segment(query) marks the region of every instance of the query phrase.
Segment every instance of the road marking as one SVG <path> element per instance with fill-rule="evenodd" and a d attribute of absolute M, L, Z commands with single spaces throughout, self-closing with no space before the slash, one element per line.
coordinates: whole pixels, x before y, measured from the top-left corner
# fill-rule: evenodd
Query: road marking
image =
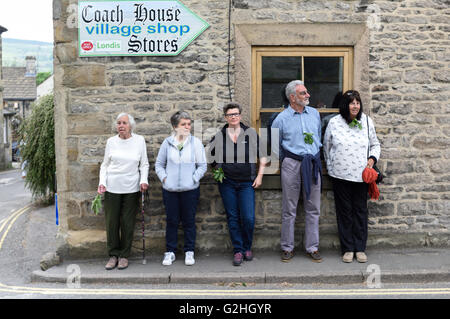
<path fill-rule="evenodd" d="M 2 223 L 0 227 L 0 233 L 1 233 L 6 224 L 16 215 L 26 209 L 30 208 L 32 204 L 28 204 L 27 206 L 23 207 L 9 215 L 8 217 L 2 220 Z"/>
<path fill-rule="evenodd" d="M 82 289 L 48 288 L 35 288 L 12 286 L 8 286 L 0 283 L 0 291 L 6 292 L 25 293 L 31 293 L 47 295 L 117 295 L 128 296 L 132 295 L 137 296 L 234 296 L 367 296 L 388 295 L 392 296 L 409 295 L 445 295 L 450 294 L 450 288 L 424 288 L 410 289 L 406 288 L 392 289 L 341 289 L 299 290 L 295 289 L 291 290 L 276 289 L 226 290 L 216 289 L 218 290 L 190 289 Z"/>
<path fill-rule="evenodd" d="M 29 204 L 28 205 L 20 209 L 14 213 L 9 216 L 2 224 L 0 228 L 0 233 L 2 232 L 5 226 L 9 223 L 9 224 L 2 237 L 0 241 L 0 251 L 1 249 L 4 241 L 12 226 L 18 218 L 19 217 L 29 209 L 29 208 L 33 205 Z"/>

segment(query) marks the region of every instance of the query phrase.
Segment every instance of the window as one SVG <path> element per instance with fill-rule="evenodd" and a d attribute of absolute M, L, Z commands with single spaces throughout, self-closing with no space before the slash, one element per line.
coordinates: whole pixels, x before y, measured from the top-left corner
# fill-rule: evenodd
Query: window
<path fill-rule="evenodd" d="M 296 79 L 304 81 L 311 96 L 309 105 L 318 109 L 321 114 L 322 118 L 329 114 L 338 112 L 335 100 L 336 95 L 353 87 L 353 47 L 252 47 L 252 54 L 252 86 L 252 124 L 256 129 L 265 128 L 272 119 L 287 106 L 288 101 L 284 98 L 284 88 L 287 83 Z"/>

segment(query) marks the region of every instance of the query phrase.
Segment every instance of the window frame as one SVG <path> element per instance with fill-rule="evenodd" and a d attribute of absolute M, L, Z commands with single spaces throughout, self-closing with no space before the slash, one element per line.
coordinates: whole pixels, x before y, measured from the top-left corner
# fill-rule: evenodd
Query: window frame
<path fill-rule="evenodd" d="M 281 112 L 284 108 L 262 108 L 262 57 L 266 56 L 277 57 L 302 56 L 302 80 L 304 80 L 304 57 L 343 57 L 343 92 L 353 88 L 354 62 L 354 46 L 310 46 L 306 47 L 298 46 L 252 46 L 252 82 L 251 115 L 251 125 L 259 132 L 261 125 L 261 113 L 270 112 Z M 319 113 L 338 113 L 338 108 L 318 108 Z"/>

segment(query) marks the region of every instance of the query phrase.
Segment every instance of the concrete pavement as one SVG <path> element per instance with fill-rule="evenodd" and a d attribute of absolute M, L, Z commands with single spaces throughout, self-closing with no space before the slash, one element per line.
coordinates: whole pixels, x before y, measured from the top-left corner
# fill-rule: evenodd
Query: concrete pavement
<path fill-rule="evenodd" d="M 196 264 L 192 266 L 184 266 L 184 254 L 178 252 L 176 261 L 170 266 L 161 266 L 162 254 L 147 256 L 145 266 L 140 258 L 131 258 L 128 269 L 122 270 L 115 269 L 108 272 L 103 268 L 108 260 L 65 260 L 60 265 L 52 267 L 46 271 L 38 270 L 32 272 L 32 282 L 53 282 L 66 283 L 69 274 L 73 274 L 73 268 L 68 268 L 69 265 L 77 265 L 82 283 L 158 284 L 166 284 L 170 283 L 187 284 L 271 283 L 304 284 L 350 284 L 405 283 L 450 282 L 450 250 L 445 248 L 420 248 L 412 249 L 367 250 L 368 262 L 364 264 L 355 261 L 350 264 L 342 263 L 338 251 L 322 251 L 323 263 L 314 263 L 302 252 L 297 252 L 291 262 L 287 263 L 281 262 L 278 252 L 255 252 L 254 260 L 237 267 L 232 265 L 232 255 L 196 253 Z"/>
<path fill-rule="evenodd" d="M 296 284 L 352 284 L 377 283 L 405 283 L 450 282 L 450 249 L 433 247 L 376 249 L 369 247 L 367 251 L 368 263 L 359 263 L 355 260 L 350 264 L 343 263 L 338 250 L 322 250 L 323 263 L 315 263 L 302 251 L 297 250 L 293 259 L 288 263 L 281 262 L 279 251 L 254 251 L 254 260 L 237 267 L 232 265 L 232 254 L 196 252 L 196 264 L 192 266 L 184 266 L 184 253 L 177 253 L 177 260 L 170 266 L 161 266 L 163 252 L 154 252 L 146 256 L 145 266 L 140 255 L 130 259 L 129 267 L 124 270 L 115 269 L 110 271 L 105 270 L 106 259 L 73 260 L 67 259 L 43 272 L 40 268 L 35 256 L 29 268 L 32 282 L 51 282 L 66 283 L 69 275 L 73 274 L 74 268 L 68 265 L 77 265 L 75 269 L 79 269 L 82 283 L 159 284 L 177 283 L 182 284 L 264 283 L 271 284 L 281 283 Z M 26 255 L 40 252 L 42 257 L 46 252 L 56 251 L 57 245 L 55 238 L 57 229 L 55 225 L 54 206 L 42 207 L 30 212 L 24 240 L 27 244 Z M 33 229 L 40 229 L 36 233 Z"/>

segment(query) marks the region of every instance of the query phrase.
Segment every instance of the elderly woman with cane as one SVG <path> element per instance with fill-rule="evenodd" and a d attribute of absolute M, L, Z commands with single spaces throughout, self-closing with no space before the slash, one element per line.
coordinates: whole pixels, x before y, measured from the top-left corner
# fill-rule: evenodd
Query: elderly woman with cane
<path fill-rule="evenodd" d="M 148 174 L 149 166 L 145 141 L 143 137 L 134 133 L 135 123 L 134 118 L 126 113 L 120 113 L 116 119 L 116 127 L 118 134 L 107 140 L 104 158 L 100 170 L 100 179 L 98 189 L 99 194 L 105 194 L 105 210 L 107 241 L 107 248 L 110 258 L 105 267 L 107 271 L 115 268 L 124 269 L 128 267 L 128 258 L 131 252 L 136 216 L 139 208 L 140 192 L 145 192 L 148 188 Z"/>
<path fill-rule="evenodd" d="M 191 128 L 191 119 L 188 113 L 184 111 L 178 111 L 170 118 L 174 133 L 163 141 L 158 154 L 155 164 L 156 173 L 162 183 L 163 199 L 166 211 L 166 251 L 162 263 L 163 265 L 167 266 L 171 265 L 176 258 L 175 255 L 177 248 L 178 238 L 177 233 L 180 220 L 182 224 L 184 232 L 184 241 L 185 265 L 192 266 L 195 262 L 194 256 L 196 233 L 195 217 L 200 191 L 199 187 L 200 181 L 207 169 L 206 159 L 204 147 L 201 141 L 190 134 Z"/>
<path fill-rule="evenodd" d="M 372 193 L 366 182 L 366 172 L 375 165 L 380 155 L 380 146 L 372 119 L 364 113 L 361 97 L 357 91 L 351 90 L 345 92 L 340 102 L 339 111 L 340 115 L 334 117 L 330 120 L 325 132 L 323 147 L 325 160 L 327 165 L 328 173 L 332 180 L 336 210 L 337 221 L 343 262 L 352 263 L 355 253 L 357 261 L 363 263 L 368 261 L 365 252 L 368 233 L 368 216 L 367 199 L 368 189 Z"/>

